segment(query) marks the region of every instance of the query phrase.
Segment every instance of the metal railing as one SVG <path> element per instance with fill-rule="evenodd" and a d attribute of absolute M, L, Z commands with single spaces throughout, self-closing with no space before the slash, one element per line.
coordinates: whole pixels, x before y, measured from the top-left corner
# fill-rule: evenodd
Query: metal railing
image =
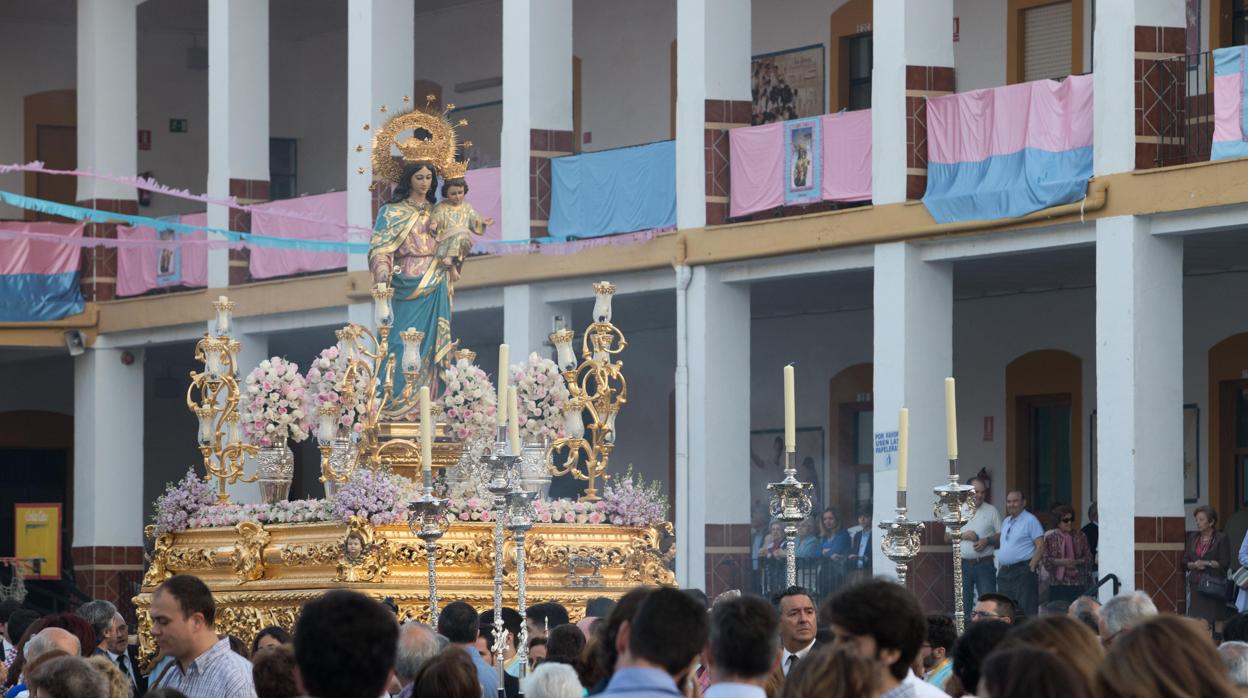
<path fill-rule="evenodd" d="M 1142 152 L 1151 154 L 1154 168 L 1209 160 L 1213 135 L 1213 65 L 1212 52 L 1206 52 L 1154 60 L 1142 60 L 1137 99 L 1137 147 Z"/>
<path fill-rule="evenodd" d="M 846 560 L 834 560 L 826 558 L 797 558 L 796 563 L 796 584 L 809 590 L 817 604 L 844 585 L 864 574 L 869 577 L 870 569 L 864 572 L 852 566 Z M 782 558 L 764 558 L 759 560 L 759 568 L 753 572 L 752 591 L 764 598 L 772 598 L 787 587 L 786 580 L 786 561 Z"/>

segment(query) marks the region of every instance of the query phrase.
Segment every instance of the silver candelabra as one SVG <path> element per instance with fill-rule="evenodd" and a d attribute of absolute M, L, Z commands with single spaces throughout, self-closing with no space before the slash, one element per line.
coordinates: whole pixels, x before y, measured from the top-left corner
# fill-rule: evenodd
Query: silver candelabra
<path fill-rule="evenodd" d="M 907 517 L 907 495 L 905 490 L 898 490 L 897 495 L 897 516 L 891 520 L 880 522 L 879 526 L 884 532 L 881 542 L 881 549 L 885 556 L 893 562 L 899 583 L 905 585 L 909 563 L 918 555 L 920 544 L 920 535 L 926 526 L 922 522 L 909 521 Z"/>
<path fill-rule="evenodd" d="M 493 497 L 493 512 L 495 520 L 494 561 L 494 643 L 493 648 L 498 681 L 498 698 L 505 698 L 504 687 L 504 670 L 506 639 L 502 615 L 504 571 L 503 558 L 504 527 L 509 493 L 515 489 L 515 464 L 519 457 L 511 455 L 505 425 L 499 425 L 494 451 L 485 459 L 484 464 L 490 476 L 487 488 Z"/>
<path fill-rule="evenodd" d="M 516 640 L 520 678 L 524 678 L 527 674 L 528 642 L 528 635 L 526 618 L 527 598 L 526 590 L 525 541 L 527 531 L 532 527 L 534 514 L 532 504 L 538 492 L 523 490 L 518 483 L 507 495 L 506 528 L 512 532 L 516 551 L 517 601 L 520 624 L 519 634 Z"/>
<path fill-rule="evenodd" d="M 409 503 L 409 529 L 425 543 L 428 568 L 428 582 L 430 617 L 430 625 L 436 629 L 438 621 L 438 597 L 436 563 L 437 559 L 438 541 L 445 533 L 449 526 L 449 500 L 434 497 L 433 490 L 431 469 L 426 464 L 423 470 L 423 492 L 421 497 Z"/>
<path fill-rule="evenodd" d="M 960 484 L 956 466 L 958 460 L 951 458 L 949 462 L 949 483 L 933 488 L 937 498 L 933 511 L 935 519 L 941 521 L 950 532 L 952 544 L 954 583 L 955 621 L 958 634 L 961 635 L 965 626 L 965 612 L 963 594 L 963 578 L 961 544 L 961 537 L 963 528 L 973 516 L 976 509 L 973 486 Z"/>
<path fill-rule="evenodd" d="M 771 517 L 784 523 L 786 566 L 786 586 L 790 587 L 796 585 L 796 563 L 795 542 L 798 524 L 810 515 L 813 506 L 809 493 L 813 486 L 811 483 L 804 483 L 797 480 L 794 464 L 795 454 L 791 451 L 785 451 L 785 461 L 784 478 L 781 482 L 768 484 L 768 489 L 772 494 L 770 502 L 770 513 Z"/>

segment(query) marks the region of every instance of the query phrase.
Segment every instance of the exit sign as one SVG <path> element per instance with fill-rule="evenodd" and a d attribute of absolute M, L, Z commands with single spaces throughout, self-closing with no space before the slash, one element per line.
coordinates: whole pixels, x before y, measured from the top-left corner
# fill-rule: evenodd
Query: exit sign
<path fill-rule="evenodd" d="M 172 133 L 184 133 L 188 132 L 188 119 L 182 118 L 174 118 L 169 120 L 169 131 Z"/>

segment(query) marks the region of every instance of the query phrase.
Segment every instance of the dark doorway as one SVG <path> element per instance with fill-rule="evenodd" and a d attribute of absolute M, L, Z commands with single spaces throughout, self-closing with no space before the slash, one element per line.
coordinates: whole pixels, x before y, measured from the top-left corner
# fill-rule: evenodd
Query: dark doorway
<path fill-rule="evenodd" d="M 1073 487 L 1072 466 L 1072 402 L 1070 394 L 1022 396 L 1018 398 L 1016 424 L 1020 427 L 1017 458 L 1019 482 L 1023 484 L 1028 501 L 1028 508 L 1049 526 L 1048 511 L 1056 503 L 1071 504 Z"/>
<path fill-rule="evenodd" d="M 38 125 L 36 133 L 37 158 L 50 169 L 71 170 L 76 168 L 77 156 L 76 126 L 63 126 Z M 77 178 L 73 177 L 44 174 L 37 174 L 35 197 L 40 199 L 73 205 L 76 200 Z M 68 221 L 68 219 L 44 213 L 39 213 L 36 220 Z"/>

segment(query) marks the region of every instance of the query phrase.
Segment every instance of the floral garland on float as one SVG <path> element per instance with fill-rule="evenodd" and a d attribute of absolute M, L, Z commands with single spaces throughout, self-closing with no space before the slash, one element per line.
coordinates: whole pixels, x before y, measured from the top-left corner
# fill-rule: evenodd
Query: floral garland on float
<path fill-rule="evenodd" d="M 337 346 L 331 346 L 321 351 L 317 358 L 312 361 L 305 376 L 304 413 L 310 417 L 310 434 L 315 437 L 319 436 L 319 422 L 310 416 L 319 414 L 320 408 L 326 405 L 338 405 L 340 410 L 337 422 L 339 433 L 358 435 L 363 429 L 361 418 L 367 408 L 369 377 L 361 371 L 353 377 L 352 404 L 347 405 L 344 398 L 346 374 L 348 367 L 347 358 L 341 354 Z"/>
<path fill-rule="evenodd" d="M 474 363 L 475 353 L 461 349 L 456 354 L 456 359 L 443 372 L 445 389 L 438 401 L 446 422 L 449 433 L 463 444 L 460 459 L 446 470 L 446 490 L 453 497 L 465 498 L 471 496 L 488 497 L 480 459 L 491 447 L 495 434 L 497 410 L 496 390 L 487 373 Z"/>
<path fill-rule="evenodd" d="M 153 521 L 156 535 L 200 528 L 233 527 L 244 521 L 254 521 L 262 524 L 332 522 L 348 523 L 354 518 L 365 519 L 375 526 L 407 521 L 406 503 L 417 495 L 415 483 L 388 470 L 358 469 L 329 499 L 310 499 L 254 504 L 219 504 L 212 486 L 190 468 L 180 481 L 168 484 L 165 491 L 156 501 Z M 589 503 L 563 498 L 533 503 L 536 522 L 556 524 L 606 524 L 635 527 L 661 526 L 665 523 L 668 504 L 658 481 L 648 482 L 630 470 L 606 487 L 600 501 Z M 450 498 L 449 516 L 460 522 L 492 522 L 494 514 L 490 499 L 473 496 Z"/>
<path fill-rule="evenodd" d="M 240 410 L 241 427 L 245 438 L 252 444 L 258 447 L 256 476 L 265 502 L 274 503 L 287 499 L 294 472 L 294 458 L 289 446 L 289 441 L 301 442 L 309 437 L 310 420 L 304 409 L 306 384 L 297 364 L 277 355 L 263 361 L 245 377 Z"/>

